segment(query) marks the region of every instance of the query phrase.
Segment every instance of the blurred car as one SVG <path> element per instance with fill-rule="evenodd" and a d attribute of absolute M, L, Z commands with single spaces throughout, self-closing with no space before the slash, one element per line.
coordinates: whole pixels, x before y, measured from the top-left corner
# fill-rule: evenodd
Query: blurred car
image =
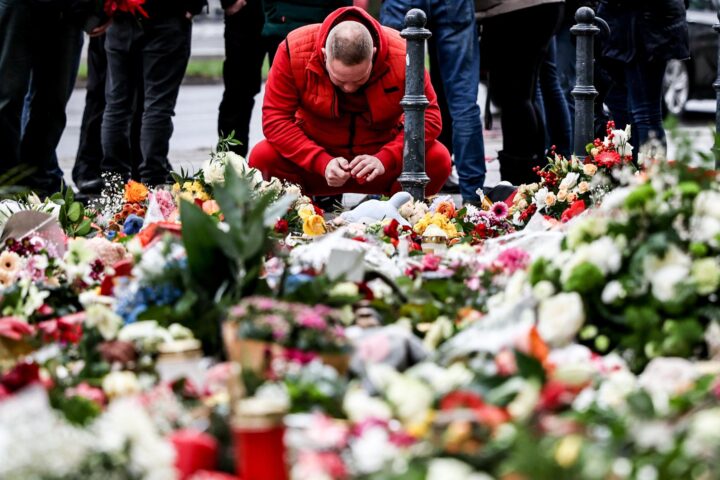
<path fill-rule="evenodd" d="M 669 61 L 665 73 L 663 87 L 663 106 L 666 113 L 680 116 L 685 110 L 688 100 L 697 99 L 715 99 L 713 84 L 717 76 L 718 46 L 718 34 L 712 29 L 713 25 L 718 23 L 718 8 L 720 8 L 720 0 L 690 0 L 687 15 L 689 30 L 689 39 L 691 58 L 685 61 L 675 60 Z"/>

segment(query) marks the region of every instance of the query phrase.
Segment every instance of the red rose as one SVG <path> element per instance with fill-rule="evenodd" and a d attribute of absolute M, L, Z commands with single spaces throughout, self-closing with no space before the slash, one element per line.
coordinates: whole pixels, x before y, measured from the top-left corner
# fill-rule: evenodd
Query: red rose
<path fill-rule="evenodd" d="M 84 317 L 84 312 L 80 314 L 76 314 L 40 322 L 37 327 L 43 334 L 44 341 L 58 341 L 64 343 L 78 343 L 82 336 L 82 324 Z"/>
<path fill-rule="evenodd" d="M 483 223 L 478 223 L 475 227 L 473 231 L 473 233 L 477 236 L 481 238 L 487 238 L 488 236 L 488 227 Z"/>
<path fill-rule="evenodd" d="M 384 235 L 392 239 L 398 239 L 399 237 L 398 226 L 399 228 L 399 222 L 394 218 L 390 223 L 383 228 Z"/>
<path fill-rule="evenodd" d="M 536 408 L 541 411 L 555 410 L 572 402 L 576 396 L 575 392 L 562 383 L 551 379 L 543 388 L 541 392 L 540 399 Z"/>
<path fill-rule="evenodd" d="M 286 234 L 289 230 L 289 224 L 287 220 L 283 219 L 279 219 L 276 223 L 274 229 L 275 232 L 279 234 Z"/>
<path fill-rule="evenodd" d="M 317 206 L 313 204 L 313 206 L 314 210 L 317 215 L 323 216 L 325 212 L 320 208 Z"/>
<path fill-rule="evenodd" d="M 586 206 L 584 200 L 576 200 L 562 213 L 561 218 L 561 222 L 565 223 L 581 213 L 586 210 Z"/>
<path fill-rule="evenodd" d="M 519 218 L 521 222 L 526 222 L 530 217 L 536 213 L 537 209 L 537 204 L 533 203 L 532 203 L 521 213 Z"/>
<path fill-rule="evenodd" d="M 33 362 L 23 362 L 17 364 L 15 367 L 0 378 L 0 385 L 8 392 L 15 392 L 33 383 L 40 381 L 40 375 L 39 366 Z"/>

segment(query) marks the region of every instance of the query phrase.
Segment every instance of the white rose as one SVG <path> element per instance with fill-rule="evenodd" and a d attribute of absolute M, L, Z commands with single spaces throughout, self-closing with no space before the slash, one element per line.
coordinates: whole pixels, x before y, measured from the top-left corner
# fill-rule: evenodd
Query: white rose
<path fill-rule="evenodd" d="M 625 298 L 626 292 L 620 281 L 614 280 L 607 283 L 602 292 L 601 297 L 603 303 L 608 304 L 614 303 L 616 300 L 620 299 Z"/>
<path fill-rule="evenodd" d="M 473 470 L 471 466 L 459 460 L 451 458 L 434 458 L 429 462 L 426 480 L 469 480 Z"/>
<path fill-rule="evenodd" d="M 599 268 L 605 276 L 610 273 L 616 273 L 620 268 L 622 264 L 622 255 L 620 250 L 615 243 L 610 237 L 603 237 L 589 244 L 587 247 L 592 253 L 589 257 L 591 262 Z"/>
<path fill-rule="evenodd" d="M 230 151 L 221 153 L 217 156 L 220 161 L 225 165 L 230 165 L 239 174 L 243 174 L 250 168 L 245 158 L 240 155 Z"/>
<path fill-rule="evenodd" d="M 116 371 L 110 373 L 103 378 L 102 384 L 102 388 L 106 395 L 112 398 L 132 395 L 140 392 L 140 385 L 135 373 L 128 371 Z"/>
<path fill-rule="evenodd" d="M 691 388 L 698 376 L 698 372 L 695 368 L 693 363 L 688 360 L 681 358 L 672 358 L 660 357 L 652 360 L 638 378 L 639 384 L 642 387 L 651 395 L 656 405 L 661 405 L 666 404 L 668 399 L 684 392 Z"/>
<path fill-rule="evenodd" d="M 426 413 L 432 405 L 434 398 L 433 393 L 427 385 L 420 381 L 404 375 L 398 375 L 397 379 L 390 384 L 385 392 L 387 398 L 394 406 L 398 416 L 404 422 L 416 420 L 425 417 Z"/>
<path fill-rule="evenodd" d="M 390 440 L 388 432 L 380 426 L 368 428 L 364 430 L 361 437 L 352 442 L 351 447 L 351 451 L 354 463 L 360 473 L 365 474 L 375 473 L 382 469 L 385 465 L 395 457 L 397 453 L 397 449 Z"/>
<path fill-rule="evenodd" d="M 533 293 L 536 299 L 540 301 L 544 300 L 552 296 L 555 292 L 555 288 L 551 281 L 544 280 L 537 283 L 533 288 Z"/>
<path fill-rule="evenodd" d="M 598 405 L 602 408 L 610 410 L 624 407 L 626 398 L 637 389 L 637 379 L 633 374 L 626 370 L 618 370 L 608 374 L 607 378 L 601 384 L 597 392 L 596 400 Z"/>
<path fill-rule="evenodd" d="M 582 299 L 579 294 L 575 292 L 569 293 L 561 293 L 542 301 L 539 306 L 538 319 L 538 330 L 541 336 L 545 341 L 554 346 L 562 346 L 570 343 L 585 322 L 585 314 Z"/>
<path fill-rule="evenodd" d="M 376 397 L 371 397 L 361 386 L 357 385 L 349 388 L 345 395 L 343 402 L 343 408 L 349 419 L 354 422 L 361 422 L 369 419 L 390 420 L 392 417 L 392 412 L 390 406 L 380 398 Z"/>
<path fill-rule="evenodd" d="M 225 181 L 225 165 L 221 162 L 210 159 L 204 162 L 202 168 L 203 172 L 203 176 L 206 183 L 213 185 L 223 185 Z"/>
<path fill-rule="evenodd" d="M 597 368 L 593 364 L 592 352 L 586 346 L 572 344 L 562 348 L 552 350 L 548 356 L 548 360 L 554 367 L 551 374 L 553 379 L 570 386 L 581 386 L 590 381 Z"/>
<path fill-rule="evenodd" d="M 662 258 L 652 255 L 647 256 L 644 260 L 643 265 L 645 276 L 651 285 L 653 296 L 662 302 L 667 302 L 674 299 L 677 285 L 687 279 L 690 273 L 691 263 L 690 257 L 680 250 L 673 244 L 666 252 Z"/>
<path fill-rule="evenodd" d="M 546 205 L 546 200 L 549 192 L 547 188 L 543 187 L 536 192 L 533 198 L 536 205 L 539 210 L 543 209 Z"/>
<path fill-rule="evenodd" d="M 576 172 L 569 172 L 561 182 L 558 189 L 565 190 L 569 190 L 573 188 L 577 184 L 580 174 Z"/>

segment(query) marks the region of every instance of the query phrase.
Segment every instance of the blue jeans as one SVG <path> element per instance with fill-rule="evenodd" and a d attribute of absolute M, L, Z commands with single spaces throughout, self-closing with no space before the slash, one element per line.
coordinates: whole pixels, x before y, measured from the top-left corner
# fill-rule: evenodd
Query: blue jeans
<path fill-rule="evenodd" d="M 480 109 L 477 103 L 479 83 L 479 70 L 480 56 L 478 35 L 474 14 L 474 4 L 472 0 L 385 0 L 381 7 L 380 18 L 382 24 L 398 30 L 403 30 L 405 13 L 412 8 L 419 8 L 426 12 L 428 20 L 427 28 L 432 32 L 437 48 L 437 59 L 452 121 L 452 141 L 454 157 L 460 183 L 460 191 L 464 200 L 470 201 L 479 199 L 476 191 L 484 186 L 486 172 L 484 147 Z"/>
<path fill-rule="evenodd" d="M 632 133 L 630 142 L 635 148 L 633 153 L 636 160 L 638 150 L 653 137 L 658 140 L 666 147 L 665 131 L 663 126 L 662 103 L 662 83 L 666 65 L 665 61 L 649 62 L 635 60 L 629 64 L 607 60 L 607 71 L 613 82 L 605 102 L 609 109 L 618 129 L 624 129 L 627 124 L 632 125 Z"/>
<path fill-rule="evenodd" d="M 538 79 L 537 101 L 546 127 L 546 139 L 548 146 L 555 145 L 558 153 L 568 158 L 571 153 L 572 133 L 572 122 L 565 95 L 560 83 L 556 61 L 556 42 L 553 38 L 549 45 L 547 55 L 541 64 Z"/>

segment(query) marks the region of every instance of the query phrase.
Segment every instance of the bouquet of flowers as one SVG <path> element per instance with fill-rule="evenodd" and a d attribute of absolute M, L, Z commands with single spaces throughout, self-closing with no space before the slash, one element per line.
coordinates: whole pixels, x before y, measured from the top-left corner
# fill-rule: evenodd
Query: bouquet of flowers
<path fill-rule="evenodd" d="M 646 178 L 637 185 L 617 189 L 606 196 L 601 207 L 569 230 L 560 255 L 539 260 L 531 267 L 531 282 L 546 292 L 577 292 L 581 297 L 589 325 L 581 332 L 581 338 L 601 352 L 616 348 L 623 353 L 634 369 L 642 368 L 650 359 L 662 355 L 700 358 L 717 355 L 720 345 L 720 307 L 717 302 L 720 285 L 720 219 L 716 206 L 720 199 L 717 171 L 691 169 L 684 165 L 657 162 L 648 169 Z"/>
<path fill-rule="evenodd" d="M 548 159 L 548 165 L 541 169 L 536 168 L 540 181 L 527 185 L 520 185 L 514 198 L 510 214 L 515 225 L 524 226 L 535 213 L 539 212 L 548 217 L 563 222 L 567 222 L 598 202 L 604 194 L 619 183 L 612 173 L 626 166 L 631 169 L 632 147 L 628 142 L 630 130 L 629 126 L 624 130 L 616 130 L 614 122 L 610 121 L 607 126 L 607 137 L 603 140 L 597 139 L 587 146 L 588 154 L 584 159 L 573 156 L 568 160 L 557 154 Z"/>

